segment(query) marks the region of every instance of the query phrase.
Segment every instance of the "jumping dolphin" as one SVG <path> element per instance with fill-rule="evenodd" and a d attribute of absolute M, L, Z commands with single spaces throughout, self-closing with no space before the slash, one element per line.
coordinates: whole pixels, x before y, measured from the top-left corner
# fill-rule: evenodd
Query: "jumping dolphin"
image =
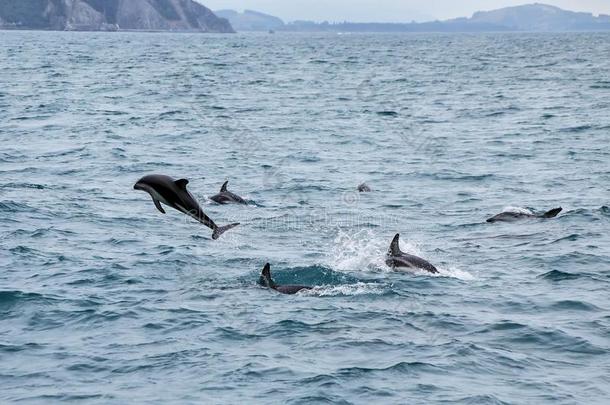
<path fill-rule="evenodd" d="M 227 190 L 228 182 L 227 180 L 222 186 L 219 193 L 211 197 L 210 199 L 220 204 L 226 204 L 233 203 L 247 205 L 247 202 L 243 199 L 235 194 Z"/>
<path fill-rule="evenodd" d="M 141 190 L 150 194 L 156 207 L 161 213 L 166 214 L 160 203 L 161 202 L 195 219 L 213 230 L 212 238 L 216 240 L 225 232 L 240 224 L 236 223 L 221 227 L 217 226 L 202 210 L 194 198 L 186 188 L 189 181 L 185 179 L 176 180 L 168 176 L 162 175 L 148 175 L 139 180 L 134 186 L 134 190 Z"/>
<path fill-rule="evenodd" d="M 396 234 L 390 246 L 386 259 L 386 264 L 393 269 L 400 268 L 409 268 L 422 269 L 432 273 L 438 273 L 438 270 L 431 264 L 425 260 L 416 256 L 407 254 L 401 251 L 399 245 L 399 234 Z"/>
<path fill-rule="evenodd" d="M 296 285 L 277 285 L 273 280 L 271 276 L 270 265 L 268 262 L 264 267 L 259 282 L 264 286 L 272 289 L 284 294 L 295 294 L 303 290 L 308 290 L 312 289 L 312 287 Z"/>
<path fill-rule="evenodd" d="M 373 190 L 365 183 L 363 183 L 358 186 L 358 191 L 361 192 L 370 192 Z"/>
<path fill-rule="evenodd" d="M 526 218 L 554 218 L 562 211 L 562 207 L 551 210 L 543 214 L 535 214 L 523 212 L 503 212 L 494 216 L 494 217 L 487 219 L 486 223 L 487 222 L 491 223 L 498 222 L 510 222 Z"/>

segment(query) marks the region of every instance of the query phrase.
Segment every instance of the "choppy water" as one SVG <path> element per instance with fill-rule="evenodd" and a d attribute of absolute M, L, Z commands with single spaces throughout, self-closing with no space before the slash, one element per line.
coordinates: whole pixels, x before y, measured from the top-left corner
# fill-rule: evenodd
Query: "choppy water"
<path fill-rule="evenodd" d="M 610 395 L 610 147 L 610 38 L 607 34 L 499 35 L 203 35 L 0 32 L 0 402 L 73 400 L 97 402 L 264 403 L 605 403 Z M 146 194 L 131 190 L 136 179 L 151 172 L 186 178 L 208 214 L 223 225 L 237 219 L 243 224 L 214 243 L 207 229 L 171 210 L 160 215 Z M 441 276 L 391 272 L 382 261 L 394 233 L 401 232 L 403 250 L 423 256 L 441 269 Z M 544 210 L 560 206 L 565 210 L 556 220 L 498 225 L 483 222 L 507 206 Z M 316 285 L 313 291 L 288 297 L 257 286 L 259 271 L 269 261 L 277 282 Z M 231 189 L 252 201 L 249 207 L 217 206 L 207 200 L 227 178 Z M 353 190 L 365 180 L 375 192 L 359 195 Z"/>

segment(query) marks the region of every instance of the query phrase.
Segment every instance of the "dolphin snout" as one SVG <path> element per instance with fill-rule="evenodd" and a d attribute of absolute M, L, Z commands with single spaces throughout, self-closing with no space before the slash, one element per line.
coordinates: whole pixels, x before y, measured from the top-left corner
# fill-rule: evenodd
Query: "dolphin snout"
<path fill-rule="evenodd" d="M 133 187 L 134 190 L 142 190 L 142 185 L 141 187 L 140 183 L 136 183 Z"/>

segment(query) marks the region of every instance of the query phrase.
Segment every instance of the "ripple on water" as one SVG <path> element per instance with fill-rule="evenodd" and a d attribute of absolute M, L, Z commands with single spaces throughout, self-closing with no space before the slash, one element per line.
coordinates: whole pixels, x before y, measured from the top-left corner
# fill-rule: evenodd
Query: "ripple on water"
<path fill-rule="evenodd" d="M 557 270 L 553 270 L 543 274 L 537 277 L 551 281 L 556 281 L 575 280 L 585 276 L 578 274 L 574 274 Z"/>
<path fill-rule="evenodd" d="M 3 379 L 0 401 L 55 402 L 266 403 L 606 403 L 610 393 L 605 372 L 610 317 L 606 315 L 610 280 L 607 131 L 610 126 L 607 95 L 608 34 L 595 33 L 426 35 L 362 34 L 218 35 L 4 31 L 2 37 L 0 108 L 0 319 L 0 349 Z M 133 182 L 149 172 L 193 179 L 189 187 L 195 196 L 213 195 L 224 180 L 239 179 L 240 192 L 262 203 L 247 208 L 204 204 L 205 212 L 218 223 L 243 222 L 239 228 L 214 243 L 201 225 L 174 212 L 164 216 L 142 195 L 134 195 Z M 383 263 L 393 234 L 401 232 L 403 250 L 431 261 L 442 274 L 394 272 Z M 557 218 L 488 226 L 483 220 L 510 203 L 544 209 L 561 204 L 567 211 Z M 314 286 L 293 297 L 258 286 L 262 264 L 270 262 L 276 283 Z M 376 191 L 358 198 L 343 194 L 365 181 Z"/>

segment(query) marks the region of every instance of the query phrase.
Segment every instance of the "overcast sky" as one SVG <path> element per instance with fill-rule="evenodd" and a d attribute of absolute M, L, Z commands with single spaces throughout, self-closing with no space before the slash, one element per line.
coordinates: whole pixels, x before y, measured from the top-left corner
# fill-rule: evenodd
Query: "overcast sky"
<path fill-rule="evenodd" d="M 265 12 L 282 18 L 287 21 L 299 19 L 321 21 L 325 20 L 334 21 L 342 21 L 346 20 L 358 22 L 378 21 L 383 22 L 405 22 L 413 20 L 444 19 L 471 15 L 477 10 L 488 10 L 508 6 L 538 2 L 555 5 L 570 10 L 610 14 L 610 0 L 459 0 L 197 0 L 213 10 L 224 9 L 234 9 L 238 10 L 249 9 Z"/>

